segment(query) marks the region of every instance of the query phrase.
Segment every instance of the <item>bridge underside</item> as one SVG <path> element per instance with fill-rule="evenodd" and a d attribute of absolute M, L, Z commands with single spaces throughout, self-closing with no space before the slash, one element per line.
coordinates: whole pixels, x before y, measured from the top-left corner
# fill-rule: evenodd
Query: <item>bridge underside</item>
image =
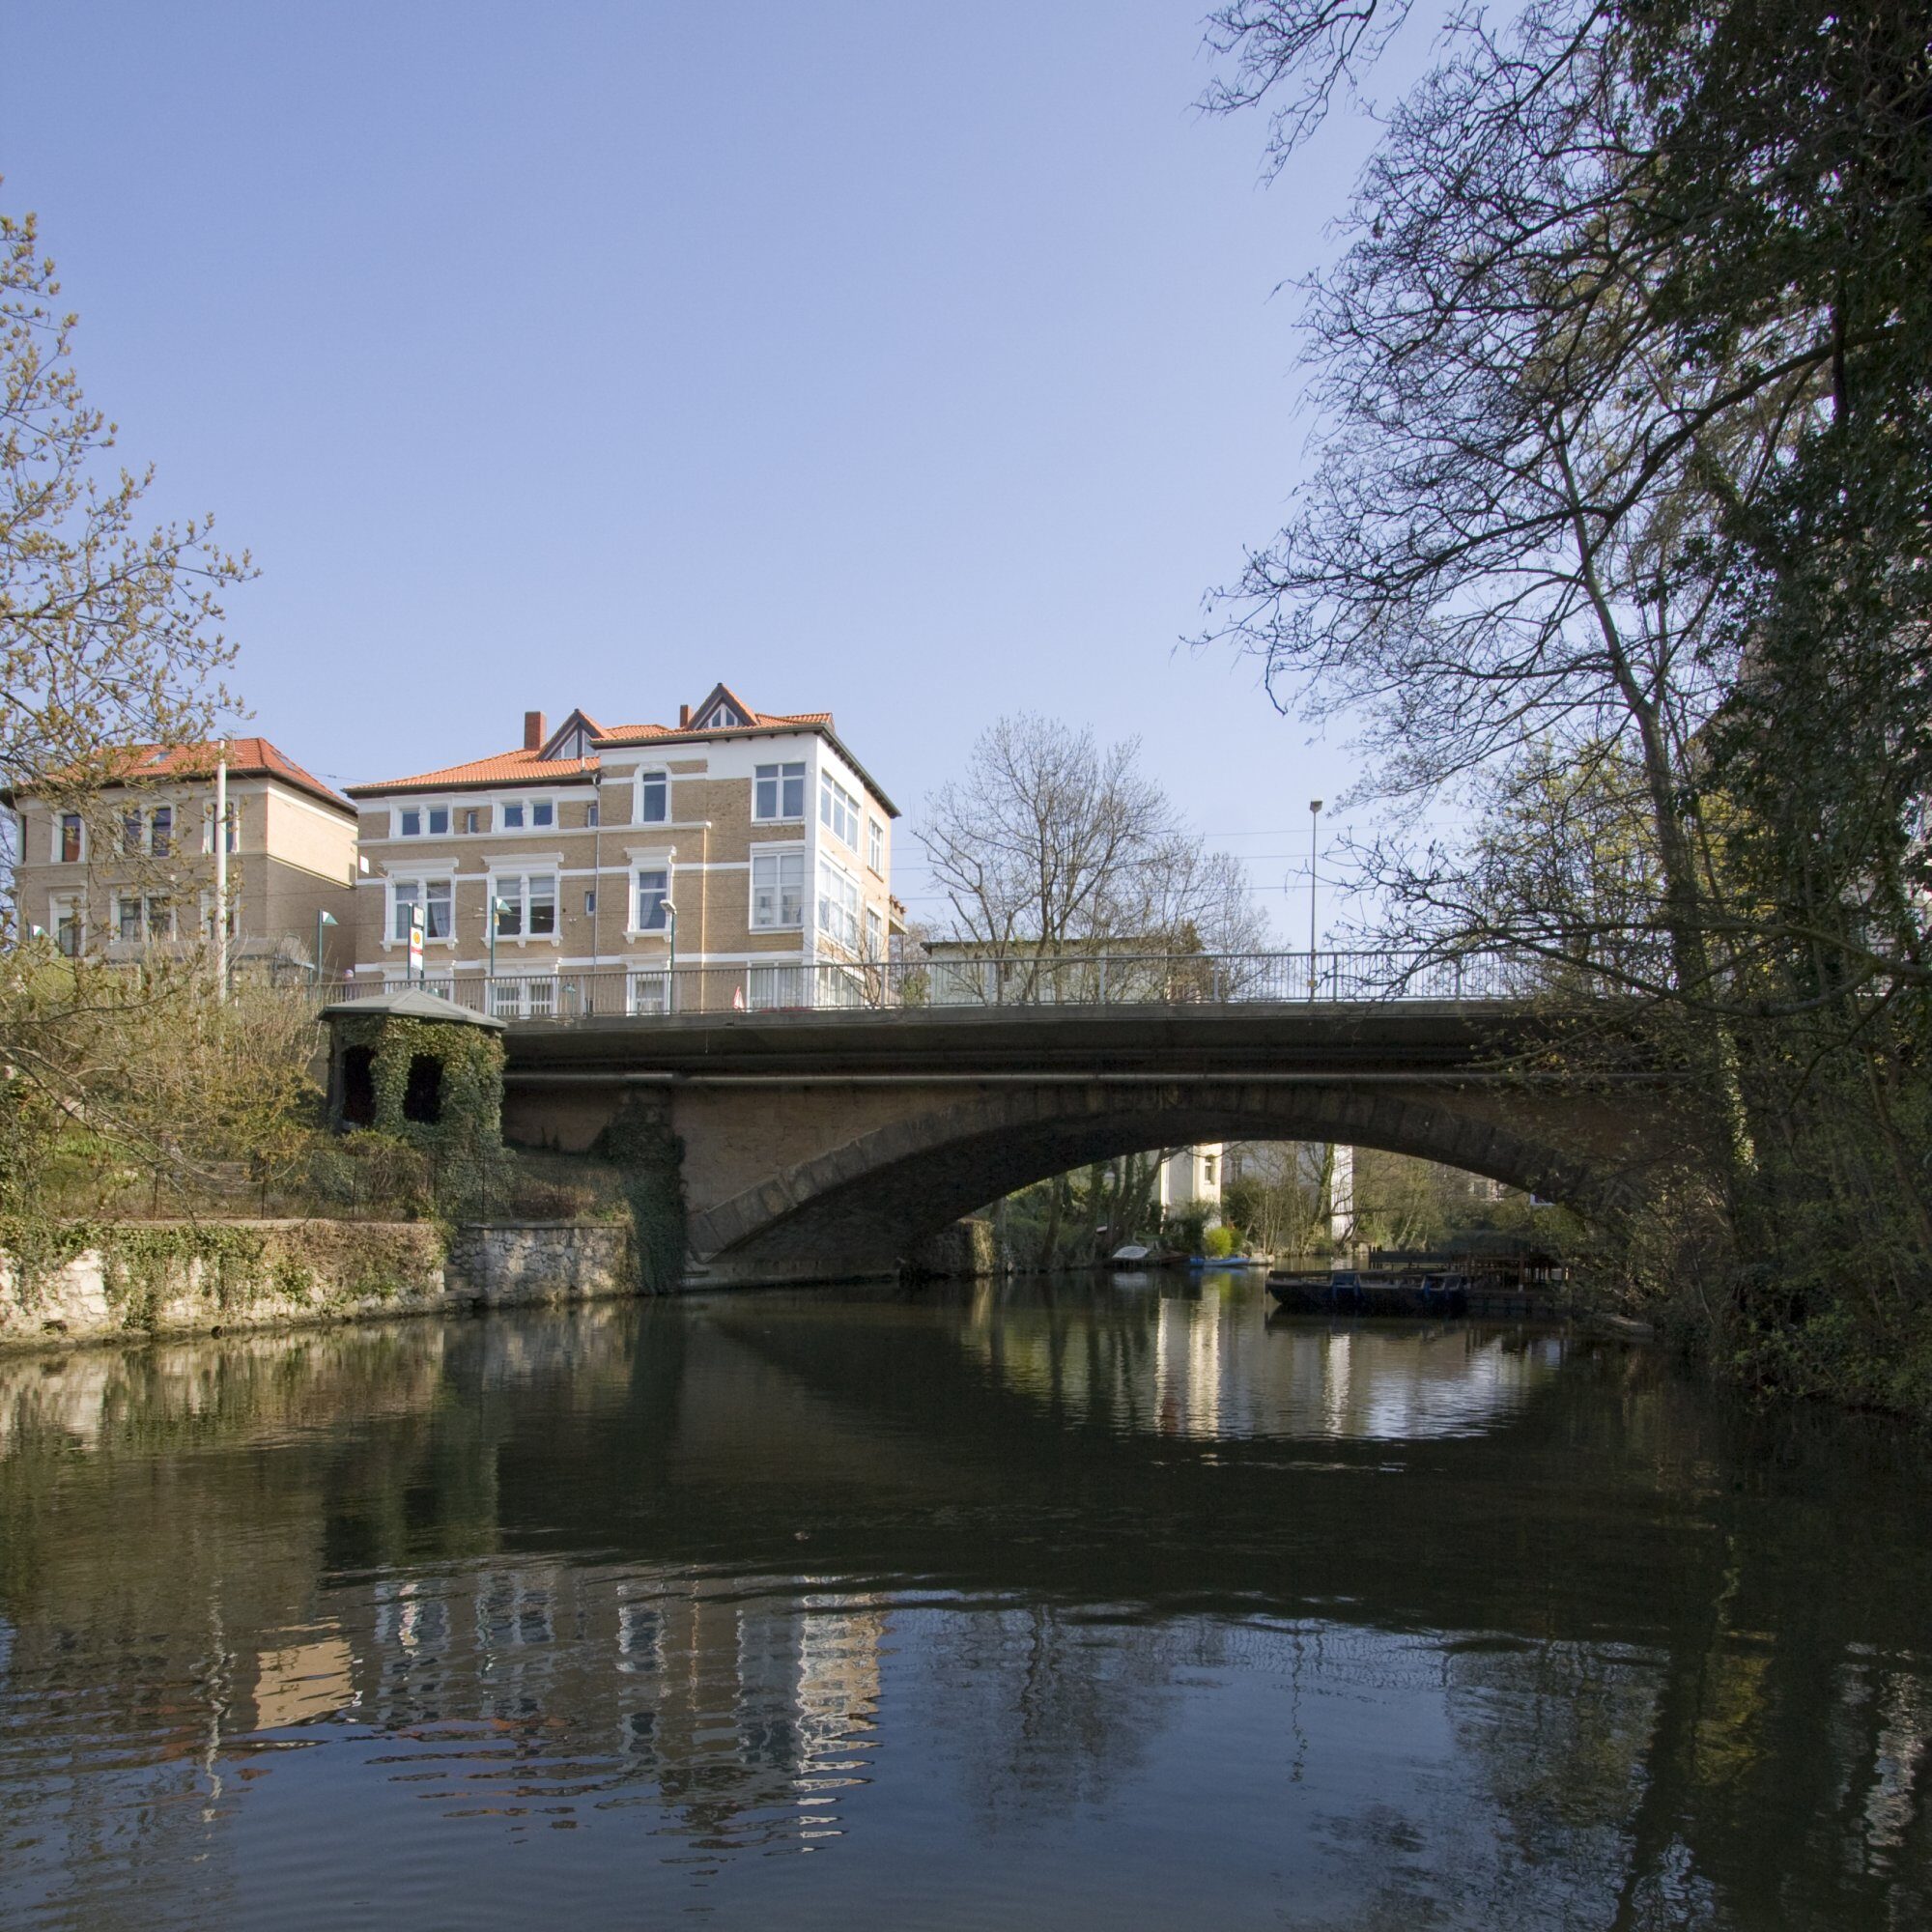
<path fill-rule="evenodd" d="M 1640 1203 L 1669 1156 L 1667 1095 L 1648 1078 L 1591 1093 L 1513 1075 L 1502 1064 L 1528 1043 L 1520 1015 L 1383 1007 L 1276 1011 L 882 1016 L 780 1021 L 763 1017 L 512 1035 L 507 1131 L 526 1141 L 584 1148 L 626 1097 L 647 1096 L 683 1142 L 693 1283 L 835 1279 L 892 1273 L 928 1236 L 1015 1189 L 1069 1169 L 1133 1152 L 1224 1140 L 1332 1141 L 1428 1158 L 1534 1191 L 1601 1220 Z"/>
<path fill-rule="evenodd" d="M 1436 1160 L 1564 1202 L 1590 1218 L 1608 1216 L 1640 1198 L 1651 1154 L 1627 1132 L 1627 1116 L 1580 1123 L 1574 1103 L 1557 1119 L 1518 1093 L 1504 1106 L 1481 1091 L 1352 1091 L 1346 1087 L 1193 1086 L 1187 1083 L 1121 1088 L 1070 1083 L 956 1097 L 868 1130 L 694 1214 L 690 1241 L 698 1279 L 800 1280 L 892 1272 L 928 1235 L 1020 1187 L 1078 1166 L 1154 1149 L 1236 1140 L 1326 1140 Z"/>

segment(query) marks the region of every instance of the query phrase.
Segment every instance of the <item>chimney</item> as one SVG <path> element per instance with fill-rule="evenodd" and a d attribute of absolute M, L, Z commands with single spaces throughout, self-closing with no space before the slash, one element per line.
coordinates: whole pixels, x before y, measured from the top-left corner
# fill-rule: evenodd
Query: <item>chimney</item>
<path fill-rule="evenodd" d="M 526 751 L 540 751 L 546 737 L 546 718 L 542 710 L 531 710 L 525 713 L 523 748 Z"/>
<path fill-rule="evenodd" d="M 688 729 L 691 724 L 692 711 L 690 704 L 680 704 L 679 713 L 679 729 Z"/>

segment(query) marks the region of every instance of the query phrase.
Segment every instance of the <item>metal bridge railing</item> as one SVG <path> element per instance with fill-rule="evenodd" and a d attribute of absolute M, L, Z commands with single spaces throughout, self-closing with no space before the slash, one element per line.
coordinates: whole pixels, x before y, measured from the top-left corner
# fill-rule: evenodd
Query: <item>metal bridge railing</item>
<path fill-rule="evenodd" d="M 990 958 L 948 956 L 866 963 L 798 963 L 660 966 L 637 963 L 596 971 L 500 971 L 496 975 L 430 968 L 418 982 L 395 968 L 323 990 L 337 998 L 393 990 L 415 982 L 469 1009 L 513 1022 L 566 1022 L 596 1016 L 650 1017 L 744 1011 L 772 1013 L 1040 1007 L 1157 1007 L 1487 1000 L 1526 997 L 1545 981 L 1538 963 L 1487 952 L 1449 958 L 1418 953 L 1331 951 L 1315 953 L 1162 954 Z"/>

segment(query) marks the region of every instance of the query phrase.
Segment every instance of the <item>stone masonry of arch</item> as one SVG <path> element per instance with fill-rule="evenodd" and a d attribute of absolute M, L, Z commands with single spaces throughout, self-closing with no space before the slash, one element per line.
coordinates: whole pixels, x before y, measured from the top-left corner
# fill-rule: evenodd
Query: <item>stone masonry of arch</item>
<path fill-rule="evenodd" d="M 1130 1152 L 1197 1142 L 1264 1139 L 1325 1140 L 1425 1157 L 1517 1185 L 1602 1219 L 1636 1204 L 1653 1154 L 1625 1106 L 1584 1110 L 1576 1102 L 1462 1090 L 1177 1083 L 1144 1086 L 1063 1082 L 973 1094 L 901 1093 L 899 1114 L 699 1209 L 691 1219 L 691 1243 L 696 1278 L 794 1280 L 890 1272 L 922 1239 L 959 1216 L 1047 1175 Z M 709 1132 L 726 1124 L 712 1108 Z M 760 1095 L 767 1116 L 776 1096 Z"/>
<path fill-rule="evenodd" d="M 1529 1189 L 1602 1221 L 1636 1208 L 1673 1161 L 1672 1093 L 1641 1072 L 1607 1089 L 1514 1076 L 1504 1064 L 1535 1043 L 1520 1014 L 1445 1006 L 1434 1011 L 1371 1007 L 1228 1011 L 773 1016 L 510 1030 L 506 1133 L 523 1143 L 584 1149 L 626 1098 L 648 1097 L 682 1142 L 692 1285 L 888 1275 L 931 1234 L 1022 1185 L 1092 1162 L 1161 1147 L 1248 1139 L 1322 1140 L 1418 1155 Z"/>

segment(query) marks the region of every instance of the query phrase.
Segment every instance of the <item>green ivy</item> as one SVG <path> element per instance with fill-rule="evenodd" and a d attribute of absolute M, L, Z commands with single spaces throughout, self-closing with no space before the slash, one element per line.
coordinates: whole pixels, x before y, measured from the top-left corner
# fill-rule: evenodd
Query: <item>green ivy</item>
<path fill-rule="evenodd" d="M 337 1020 L 336 1053 L 356 1045 L 370 1048 L 375 1129 L 438 1155 L 464 1154 L 499 1146 L 505 1049 L 494 1030 L 462 1023 L 369 1014 Z M 434 1059 L 442 1066 L 440 1120 L 433 1124 L 409 1121 L 403 1114 L 411 1064 L 418 1055 Z"/>
<path fill-rule="evenodd" d="M 591 1152 L 622 1170 L 622 1189 L 631 1213 L 634 1260 L 640 1289 L 649 1293 L 672 1293 L 682 1280 L 687 1254 L 687 1212 L 682 1180 L 683 1142 L 669 1127 L 661 1107 L 640 1096 L 631 1095 L 600 1134 Z"/>
<path fill-rule="evenodd" d="M 60 1268 L 92 1248 L 101 1256 L 104 1293 L 123 1330 L 151 1330 L 170 1302 L 197 1288 L 200 1310 L 211 1316 L 342 1311 L 372 1300 L 390 1301 L 433 1292 L 443 1256 L 442 1236 L 431 1226 L 313 1221 L 279 1227 L 231 1223 L 165 1224 L 39 1223 L 0 1220 L 0 1245 L 13 1261 L 15 1299 L 26 1313 L 41 1305 L 46 1284 Z"/>

